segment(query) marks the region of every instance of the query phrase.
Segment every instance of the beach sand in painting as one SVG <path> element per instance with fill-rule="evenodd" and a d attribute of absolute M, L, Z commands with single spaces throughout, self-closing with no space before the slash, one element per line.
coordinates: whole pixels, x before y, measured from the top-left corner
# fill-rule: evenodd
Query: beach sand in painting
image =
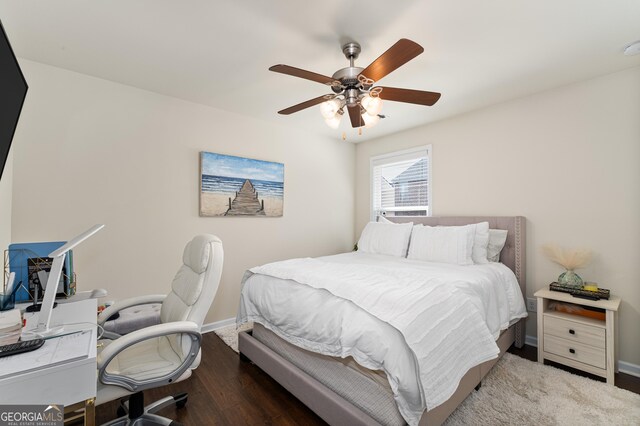
<path fill-rule="evenodd" d="M 224 216 L 224 215 L 228 209 L 229 196 L 233 200 L 235 193 L 224 193 L 202 192 L 200 194 L 201 216 Z M 264 197 L 265 212 L 267 216 L 283 216 L 283 198 L 277 197 Z M 260 200 L 264 199 L 260 196 Z"/>

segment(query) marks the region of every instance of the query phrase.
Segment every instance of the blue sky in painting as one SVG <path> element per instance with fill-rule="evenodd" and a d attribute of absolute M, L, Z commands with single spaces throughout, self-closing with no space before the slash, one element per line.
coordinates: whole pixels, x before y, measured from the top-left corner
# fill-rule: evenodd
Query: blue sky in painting
<path fill-rule="evenodd" d="M 231 177 L 260 180 L 276 182 L 284 182 L 284 164 L 251 159 L 206 152 L 202 152 L 202 174 L 227 177 Z"/>

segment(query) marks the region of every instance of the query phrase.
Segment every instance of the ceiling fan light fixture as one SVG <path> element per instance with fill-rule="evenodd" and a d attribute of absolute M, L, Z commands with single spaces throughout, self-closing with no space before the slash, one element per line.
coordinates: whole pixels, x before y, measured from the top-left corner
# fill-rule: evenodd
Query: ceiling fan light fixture
<path fill-rule="evenodd" d="M 341 106 L 340 102 L 336 99 L 332 99 L 324 102 L 320 104 L 320 109 L 322 116 L 326 119 L 330 119 L 334 117 L 338 112 Z"/>
<path fill-rule="evenodd" d="M 376 96 L 371 96 L 367 94 L 361 99 L 361 103 L 362 107 L 366 110 L 367 114 L 371 116 L 377 116 L 381 112 L 383 104 L 382 99 Z"/>
<path fill-rule="evenodd" d="M 371 128 L 378 124 L 379 120 L 380 122 L 380 117 L 377 115 L 370 115 L 369 113 L 365 113 L 361 115 L 363 116 L 362 117 L 366 128 Z"/>
<path fill-rule="evenodd" d="M 341 121 L 342 115 L 343 114 L 334 114 L 334 116 L 329 118 L 325 118 L 325 122 L 329 127 L 333 129 L 337 129 L 339 126 Z"/>
<path fill-rule="evenodd" d="M 333 93 L 320 96 L 279 111 L 279 114 L 288 115 L 320 104 L 320 112 L 328 126 L 334 129 L 338 127 L 343 115 L 349 115 L 349 124 L 361 134 L 363 127 L 373 127 L 379 122 L 383 105 L 382 94 L 385 101 L 401 102 L 429 106 L 434 105 L 440 97 L 441 93 L 391 87 L 373 86 L 381 79 L 422 53 L 424 49 L 416 42 L 403 38 L 394 44 L 365 68 L 355 66 L 354 62 L 360 52 L 360 45 L 354 42 L 343 45 L 343 52 L 349 61 L 349 66 L 338 70 L 331 77 L 302 69 L 282 64 L 272 66 L 268 70 L 319 83 L 329 87 Z"/>

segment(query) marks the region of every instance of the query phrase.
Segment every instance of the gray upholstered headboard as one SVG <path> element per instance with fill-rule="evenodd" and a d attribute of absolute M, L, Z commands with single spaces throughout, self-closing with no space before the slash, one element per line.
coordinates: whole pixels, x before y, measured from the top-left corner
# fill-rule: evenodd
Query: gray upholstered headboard
<path fill-rule="evenodd" d="M 508 267 L 513 270 L 517 278 L 523 295 L 526 295 L 526 271 L 525 264 L 526 260 L 525 253 L 526 238 L 525 225 L 526 219 L 521 216 L 506 217 L 496 216 L 443 217 L 422 217 L 401 216 L 397 217 L 386 217 L 391 221 L 399 223 L 413 222 L 415 224 L 421 224 L 431 226 L 458 226 L 488 221 L 490 229 L 503 229 L 508 231 L 507 240 L 500 256 L 500 261 Z"/>

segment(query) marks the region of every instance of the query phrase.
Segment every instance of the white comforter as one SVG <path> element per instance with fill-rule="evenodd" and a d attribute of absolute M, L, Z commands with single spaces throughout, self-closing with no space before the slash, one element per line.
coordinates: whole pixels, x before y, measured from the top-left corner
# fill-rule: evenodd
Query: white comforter
<path fill-rule="evenodd" d="M 244 280 L 237 322 L 256 321 L 290 342 L 306 349 L 326 355 L 344 357 L 351 356 L 365 368 L 385 371 L 402 417 L 411 425 L 417 424 L 424 410 L 433 408 L 444 402 L 454 393 L 461 378 L 469 369 L 498 355 L 499 350 L 495 342 L 501 331 L 518 319 L 527 316 L 522 295 L 514 274 L 505 266 L 499 263 L 465 266 L 414 261 L 408 259 L 355 252 L 315 259 L 294 259 L 253 268 Z"/>

